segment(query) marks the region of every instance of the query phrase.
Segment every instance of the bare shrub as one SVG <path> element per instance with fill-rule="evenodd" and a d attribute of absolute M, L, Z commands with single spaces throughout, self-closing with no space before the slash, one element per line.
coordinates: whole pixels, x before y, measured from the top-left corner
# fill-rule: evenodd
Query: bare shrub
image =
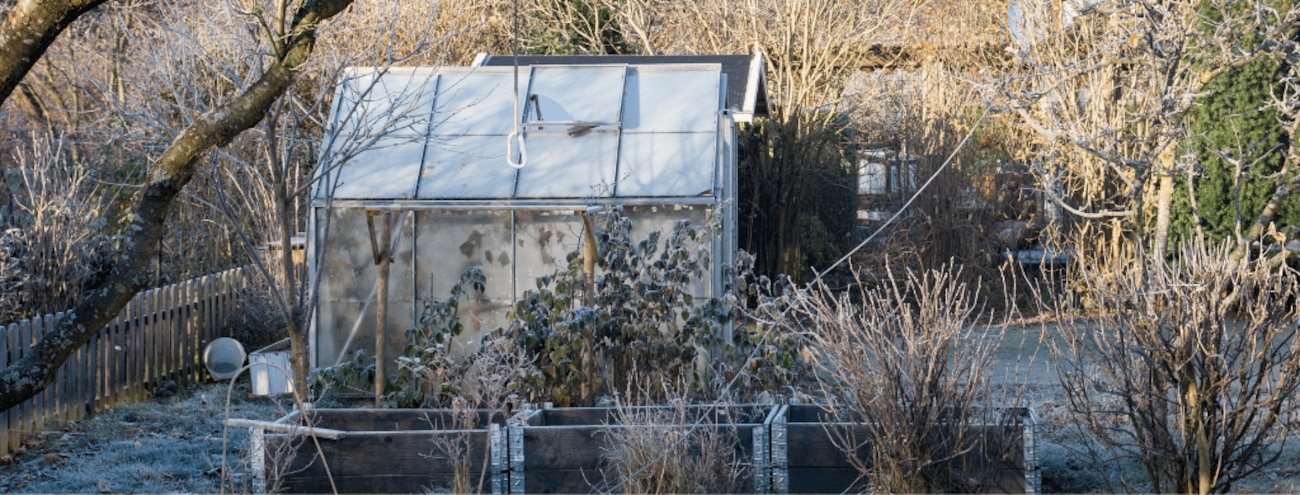
<path fill-rule="evenodd" d="M 748 491 L 746 466 L 735 449 L 738 439 L 733 428 L 698 427 L 700 412 L 689 409 L 685 400 L 675 400 L 668 408 L 638 408 L 621 403 L 616 406 L 615 419 L 602 430 L 605 436 L 602 458 L 608 468 L 607 475 L 612 475 L 617 490 L 627 493 L 736 493 Z M 720 406 L 707 412 L 722 417 L 732 417 L 727 407 Z"/>
<path fill-rule="evenodd" d="M 897 278 L 891 271 L 882 286 L 857 293 L 831 293 L 823 288 L 802 293 L 794 308 L 799 330 L 807 331 L 823 391 L 834 405 L 828 409 L 848 422 L 860 425 L 861 435 L 848 428 L 830 432 L 837 446 L 867 479 L 872 491 L 909 493 L 926 492 L 968 491 L 980 488 L 982 475 L 963 467 L 963 456 L 975 452 L 998 452 L 997 439 L 978 436 L 975 427 L 999 422 L 999 411 L 991 407 L 990 369 L 1000 334 L 977 325 L 979 304 L 967 284 L 960 282 L 961 270 L 950 266 L 943 270 Z M 865 444 L 869 457 L 858 454 Z"/>
<path fill-rule="evenodd" d="M 1100 468 L 1133 461 L 1144 468 L 1149 486 L 1132 479 L 1119 479 L 1125 488 L 1144 491 L 1198 493 L 1231 491 L 1234 483 L 1278 460 L 1292 426 L 1284 417 L 1295 406 L 1300 385 L 1300 341 L 1296 337 L 1298 275 L 1293 268 L 1261 259 L 1237 262 L 1230 259 L 1231 245 L 1211 246 L 1195 242 L 1178 250 L 1174 261 L 1166 262 L 1149 253 L 1133 257 L 1098 257 L 1085 260 L 1065 285 L 1070 292 L 1096 312 L 1086 318 L 1064 298 L 1057 298 L 1053 309 L 1064 321 L 1059 325 L 1060 341 L 1052 350 L 1059 378 L 1079 430 L 1097 441 L 1088 447 Z"/>
<path fill-rule="evenodd" d="M 104 193 L 88 169 L 67 158 L 62 138 L 32 133 L 29 147 L 14 151 L 15 166 L 5 179 L 13 191 L 15 208 L 0 219 L 0 321 L 32 317 L 65 309 L 78 302 L 82 288 L 95 274 L 97 268 L 103 261 L 101 252 L 112 240 Z"/>

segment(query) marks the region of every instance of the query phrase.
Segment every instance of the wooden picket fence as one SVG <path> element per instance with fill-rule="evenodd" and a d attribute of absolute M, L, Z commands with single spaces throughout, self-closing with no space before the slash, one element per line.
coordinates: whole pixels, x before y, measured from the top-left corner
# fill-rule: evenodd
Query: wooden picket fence
<path fill-rule="evenodd" d="M 5 455 L 19 446 L 25 437 L 39 431 L 49 423 L 74 421 L 122 402 L 136 401 L 149 397 L 149 388 L 169 380 L 179 385 L 206 379 L 207 373 L 202 363 L 202 353 L 208 342 L 222 335 L 228 319 L 238 307 L 237 303 L 255 272 L 247 266 L 139 293 L 117 317 L 60 367 L 55 381 L 41 393 L 20 405 L 0 413 L 0 455 Z M 0 368 L 26 356 L 38 338 L 53 328 L 64 313 L 56 313 L 0 327 Z"/>

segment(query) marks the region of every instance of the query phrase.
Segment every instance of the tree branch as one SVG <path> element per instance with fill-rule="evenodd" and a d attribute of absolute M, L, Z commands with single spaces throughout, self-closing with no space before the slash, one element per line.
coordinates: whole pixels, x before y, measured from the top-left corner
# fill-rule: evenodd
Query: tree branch
<path fill-rule="evenodd" d="M 81 15 L 102 4 L 107 0 L 33 0 L 18 2 L 10 11 L 0 31 L 0 106 L 5 102 L 28 72 L 63 31 L 69 25 Z"/>
<path fill-rule="evenodd" d="M 39 393 L 56 377 L 57 370 L 72 354 L 112 320 L 147 283 L 147 269 L 158 248 L 158 241 L 165 229 L 164 223 L 174 201 L 194 174 L 197 162 L 211 149 L 225 145 L 240 133 L 261 121 L 270 107 L 293 82 L 299 69 L 308 59 L 314 48 L 317 30 L 322 23 L 351 5 L 354 0 L 305 0 L 298 9 L 283 46 L 282 55 L 271 63 L 259 80 L 224 105 L 203 115 L 184 130 L 152 165 L 144 191 L 136 200 L 128 241 L 111 256 L 106 276 L 97 284 L 87 290 L 85 299 L 58 321 L 56 327 L 37 342 L 28 356 L 0 371 L 0 411 L 6 410 Z"/>

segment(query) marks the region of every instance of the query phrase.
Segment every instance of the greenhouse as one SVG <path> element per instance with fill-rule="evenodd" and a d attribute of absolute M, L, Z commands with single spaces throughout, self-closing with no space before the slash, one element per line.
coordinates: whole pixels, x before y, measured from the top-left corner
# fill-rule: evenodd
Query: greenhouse
<path fill-rule="evenodd" d="M 308 241 L 309 281 L 318 299 L 311 323 L 312 367 L 330 366 L 360 350 L 373 351 L 381 338 L 387 355 L 395 356 L 426 303 L 446 299 L 463 271 L 478 265 L 485 278 L 485 292 L 461 303 L 460 316 L 467 329 L 458 341 L 461 348 L 475 344 L 483 334 L 504 325 L 510 305 L 525 291 L 536 287 L 535 279 L 567 266 L 566 256 L 586 243 L 584 217 L 619 206 L 632 221 L 637 239 L 653 231 L 668 231 L 681 218 L 702 226 L 714 210 L 721 211 L 721 229 L 710 245 L 712 276 L 694 287 L 697 296 L 709 296 L 721 285 L 721 268 L 735 256 L 736 124 L 766 110 L 760 57 L 521 57 L 517 66 L 510 57 L 481 57 L 474 66 L 355 71 L 337 89 L 312 200 Z"/>

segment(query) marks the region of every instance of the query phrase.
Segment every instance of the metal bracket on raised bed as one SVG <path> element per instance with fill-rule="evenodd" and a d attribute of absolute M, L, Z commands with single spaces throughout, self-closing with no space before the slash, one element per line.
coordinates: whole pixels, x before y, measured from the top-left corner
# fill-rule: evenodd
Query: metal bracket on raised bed
<path fill-rule="evenodd" d="M 1028 424 L 1023 424 L 1023 443 L 1024 453 L 1026 494 L 1036 495 L 1041 493 L 1041 467 L 1038 461 L 1038 420 L 1032 408 L 1026 408 L 1023 421 Z"/>
<path fill-rule="evenodd" d="M 770 424 L 770 445 L 771 484 L 773 493 L 790 493 L 789 479 L 788 439 L 787 430 L 788 413 L 789 405 L 784 405 L 779 407 L 776 415 Z"/>
<path fill-rule="evenodd" d="M 504 433 L 498 424 L 492 423 L 489 428 L 490 434 L 490 450 L 491 490 L 492 494 L 502 494 L 507 492 L 509 480 L 508 459 L 508 453 L 506 449 L 506 442 Z"/>
<path fill-rule="evenodd" d="M 507 419 L 507 427 L 506 438 L 508 445 L 508 457 L 509 469 L 508 478 L 508 493 L 525 493 L 524 474 L 524 421 L 533 409 L 533 405 L 525 404 L 522 412 L 512 417 Z"/>
<path fill-rule="evenodd" d="M 753 446 L 754 472 L 752 477 L 754 482 L 753 493 L 768 493 L 771 491 L 770 480 L 770 471 L 771 461 L 770 454 L 768 450 L 769 445 L 768 438 L 768 425 L 761 425 L 753 428 L 752 439 Z"/>

